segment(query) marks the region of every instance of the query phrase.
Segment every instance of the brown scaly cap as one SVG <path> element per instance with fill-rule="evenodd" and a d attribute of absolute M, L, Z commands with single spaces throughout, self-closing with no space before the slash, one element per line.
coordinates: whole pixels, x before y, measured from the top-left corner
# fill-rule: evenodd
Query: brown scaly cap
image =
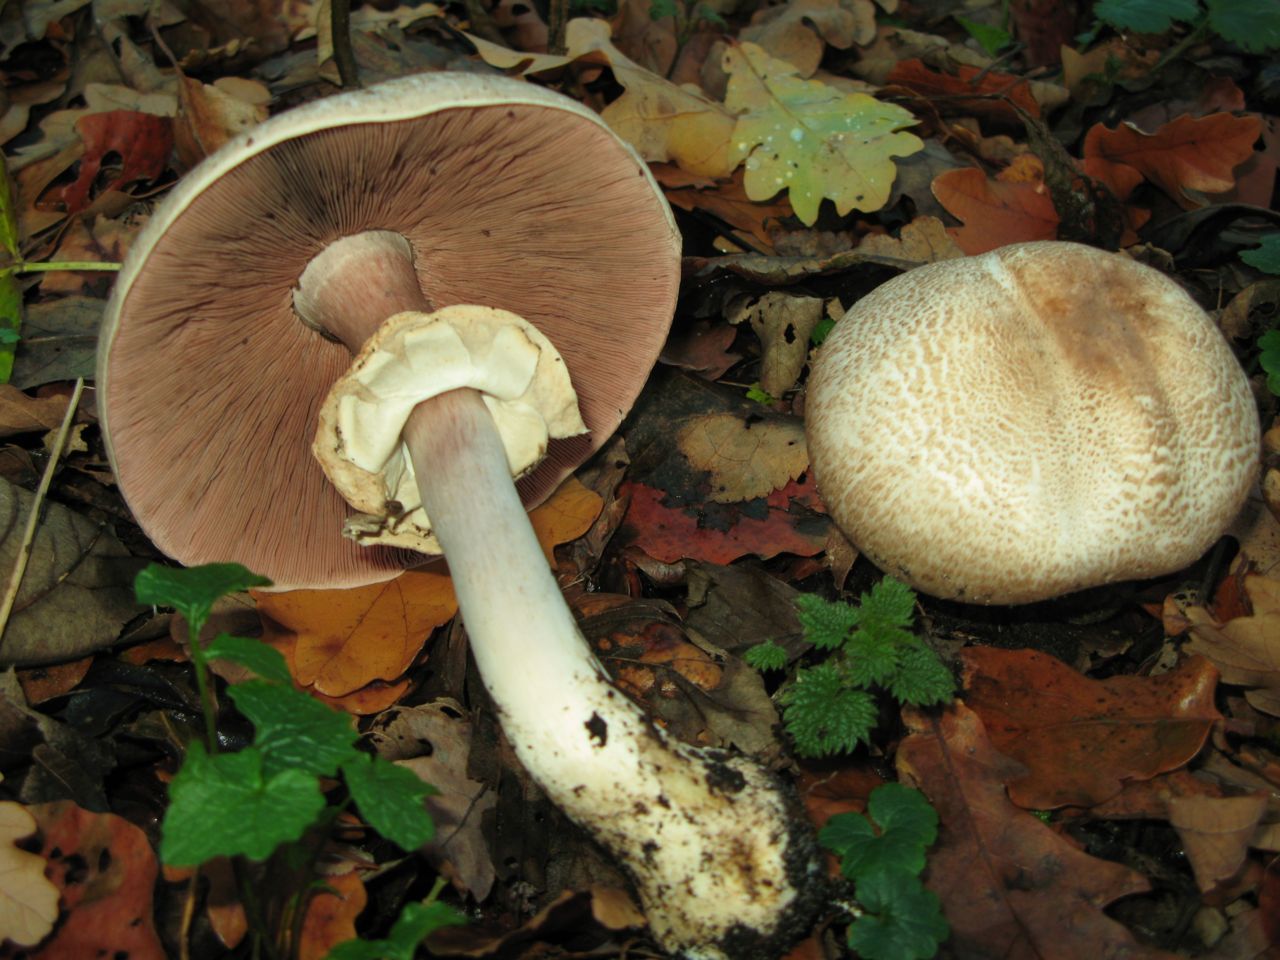
<path fill-rule="evenodd" d="M 1174 281 L 1126 257 L 1065 242 L 1010 245 L 985 255 L 927 265 L 888 281 L 853 306 L 817 352 L 806 401 L 806 429 L 817 485 L 838 526 L 882 569 L 933 595 L 985 603 L 1026 603 L 1109 582 L 1155 576 L 1192 564 L 1221 534 L 1242 505 L 1258 467 L 1259 421 L 1246 377 L 1213 322 Z"/>
<path fill-rule="evenodd" d="M 545 462 L 519 484 L 527 506 L 538 503 L 613 432 L 634 401 L 664 341 L 675 304 L 679 277 L 679 237 L 667 206 L 643 162 L 588 108 L 528 83 L 498 77 L 444 73 L 418 75 L 308 104 L 250 129 L 191 171 L 162 203 L 131 249 L 109 303 L 100 340 L 97 385 L 104 436 L 120 486 L 139 523 L 160 549 L 186 564 L 233 559 L 273 578 L 279 588 L 357 585 L 389 578 L 422 556 L 383 548 L 363 549 L 340 536 L 348 509 L 309 453 L 318 410 L 330 385 L 351 364 L 349 351 L 300 323 L 293 309 L 292 292 L 305 266 L 333 240 L 370 230 L 390 230 L 409 239 L 422 291 L 435 307 L 468 302 L 510 310 L 532 322 L 553 342 L 567 364 L 590 435 L 553 443 Z"/>

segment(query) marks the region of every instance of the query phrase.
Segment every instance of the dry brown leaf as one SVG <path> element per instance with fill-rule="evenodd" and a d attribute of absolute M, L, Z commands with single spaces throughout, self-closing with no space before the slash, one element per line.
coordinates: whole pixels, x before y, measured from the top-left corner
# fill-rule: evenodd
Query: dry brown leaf
<path fill-rule="evenodd" d="M 298 960 L 322 960 L 332 948 L 339 944 L 356 938 L 355 920 L 367 904 L 367 894 L 358 871 L 354 870 L 324 878 L 324 887 L 311 898 L 308 904 L 297 951 Z"/>
<path fill-rule="evenodd" d="M 934 179 L 932 187 L 935 197 L 953 215 L 965 225 L 952 231 L 956 243 L 968 255 L 980 254 L 1011 243 L 1056 239 L 1060 220 L 1046 188 L 1041 184 L 988 179 L 984 172 L 974 167 L 945 172 Z"/>
<path fill-rule="evenodd" d="M 962 257 L 966 254 L 954 240 L 941 220 L 927 216 L 917 218 L 902 227 L 898 238 L 882 234 L 867 235 L 856 248 L 861 252 L 921 264 Z"/>
<path fill-rule="evenodd" d="M 411 570 L 388 582 L 346 590 L 304 590 L 254 594 L 264 626 L 263 640 L 275 643 L 286 637 L 294 639 L 293 662 L 296 681 L 332 698 L 347 695 L 377 680 L 394 681 L 406 671 L 423 646 L 430 632 L 452 618 L 458 609 L 449 577 L 434 570 Z"/>
<path fill-rule="evenodd" d="M 33 946 L 47 936 L 58 916 L 59 889 L 45 877 L 46 860 L 42 857 L 18 848 L 14 843 L 31 835 L 38 828 L 35 818 L 18 803 L 0 801 L 0 942 L 7 940 L 21 947 Z"/>
<path fill-rule="evenodd" d="M 739 40 L 756 43 L 774 57 L 791 63 L 802 77 L 811 77 L 820 65 L 826 44 L 841 49 L 870 43 L 876 36 L 875 8 L 870 0 L 793 0 L 789 3 L 760 9 L 752 18 L 751 25 L 740 31 Z"/>
<path fill-rule="evenodd" d="M 174 127 L 174 139 L 179 158 L 187 167 L 192 166 L 236 135 L 266 119 L 271 95 L 267 87 L 257 81 L 238 77 L 222 77 L 211 85 L 183 76 L 179 76 L 179 110 Z"/>
<path fill-rule="evenodd" d="M 1167 674 L 1151 677 L 1119 675 L 1100 681 L 1084 676 L 1054 657 L 1035 651 L 972 646 L 962 651 L 966 704 L 979 715 L 993 745 L 1028 769 L 1008 784 L 1011 801 L 1027 809 L 1050 809 L 1065 806 L 1091 806 L 1116 796 L 1127 780 L 1146 779 L 1185 764 L 1200 750 L 1215 720 L 1222 719 L 1213 704 L 1217 672 L 1204 658 L 1192 657 Z"/>
<path fill-rule="evenodd" d="M 570 477 L 543 503 L 529 514 L 530 523 L 553 569 L 556 564 L 554 552 L 557 545 L 570 542 L 584 535 L 591 527 L 603 508 L 603 499 L 575 478 Z"/>
<path fill-rule="evenodd" d="M 771 291 L 761 297 L 746 296 L 735 299 L 725 309 L 725 319 L 735 325 L 747 321 L 759 339 L 763 352 L 760 367 L 760 384 L 763 390 L 774 397 L 781 397 L 794 387 L 807 361 L 811 334 L 827 312 L 824 299 Z"/>
<path fill-rule="evenodd" d="M 716 503 L 731 503 L 767 496 L 799 476 L 809 465 L 802 423 L 798 420 L 772 420 L 765 422 L 749 422 L 734 414 L 720 413 L 696 418 L 681 428 L 675 437 L 678 448 L 693 467 L 709 474 L 711 489 L 707 499 Z"/>
<path fill-rule="evenodd" d="M 0 437 L 8 437 L 18 434 L 39 431 L 43 432 L 58 428 L 66 412 L 69 397 L 61 395 L 31 397 L 9 384 L 0 384 Z"/>
<path fill-rule="evenodd" d="M 1169 800 L 1169 820 L 1177 830 L 1194 871 L 1200 891 L 1207 893 L 1236 875 L 1244 864 L 1253 835 L 1267 809 L 1268 799 L 1264 793 L 1240 797 L 1177 796 Z"/>
<path fill-rule="evenodd" d="M 910 707 L 903 712 L 910 734 L 900 745 L 896 760 L 901 778 L 921 789 L 940 815 L 939 842 L 930 849 L 926 885 L 938 895 L 951 928 L 950 949 L 959 957 L 1062 958 L 1097 957 L 1133 960 L 1173 960 L 1172 955 L 1140 945 L 1126 928 L 1106 915 L 1103 907 L 1119 898 L 1149 889 L 1146 879 L 1126 866 L 1089 856 L 1061 834 L 1009 801 L 1003 783 L 1018 776 L 1020 765 L 994 749 L 977 714 L 958 703 L 935 717 Z"/>
<path fill-rule="evenodd" d="M 1249 158 L 1262 129 L 1261 122 L 1257 116 L 1238 117 L 1225 113 L 1218 113 L 1200 118 L 1183 115 L 1148 134 L 1129 122 L 1112 131 L 1099 123 L 1086 134 L 1083 146 L 1083 158 L 1104 164 L 1131 167 L 1185 206 L 1192 207 L 1202 205 L 1186 192 L 1218 193 L 1230 190 L 1235 184 L 1233 170 Z"/>
<path fill-rule="evenodd" d="M 16 671 L 28 705 L 35 705 L 62 695 L 75 688 L 84 677 L 93 663 L 95 659 L 91 656 L 64 663 Z"/>
<path fill-rule="evenodd" d="M 1219 624 L 1205 607 L 1193 606 L 1186 608 L 1185 615 L 1190 623 L 1190 638 L 1185 650 L 1205 656 L 1220 670 L 1224 682 L 1276 692 L 1280 690 L 1280 645 L 1275 641 L 1280 634 L 1280 581 L 1254 574 L 1245 577 L 1244 588 L 1254 613 Z"/>

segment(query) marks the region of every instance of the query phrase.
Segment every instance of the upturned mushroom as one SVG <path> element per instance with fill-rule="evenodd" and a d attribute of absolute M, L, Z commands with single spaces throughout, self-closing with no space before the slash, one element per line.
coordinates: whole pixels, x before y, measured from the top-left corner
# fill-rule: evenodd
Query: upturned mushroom
<path fill-rule="evenodd" d="M 1071 243 L 1040 242 L 1005 246 L 988 254 L 926 265 L 892 279 L 855 304 L 827 337 L 814 359 L 806 402 L 806 430 L 817 486 L 838 527 L 880 568 L 930 594 L 977 603 L 1014 604 L 1047 599 L 1089 587 L 1170 573 L 1193 563 L 1216 541 L 1241 507 L 1258 468 L 1259 420 L 1246 378 L 1222 335 L 1204 311 L 1172 279 L 1127 257 Z"/>
<path fill-rule="evenodd" d="M 666 335 L 679 282 L 679 235 L 648 168 L 591 111 L 550 91 L 503 78 L 439 74 L 417 76 L 303 106 L 249 130 L 189 173 L 157 210 L 131 249 L 111 299 L 101 339 L 97 386 L 102 428 L 121 489 L 139 523 L 160 548 L 185 564 L 235 559 L 288 587 L 350 586 L 386 578 L 440 549 L 446 556 L 478 668 L 517 756 L 557 805 L 621 861 L 632 877 L 659 942 L 694 958 L 775 957 L 810 917 L 818 867 L 811 838 L 787 791 L 758 763 L 673 742 L 608 681 L 563 598 L 524 514 L 613 432 L 636 397 Z"/>

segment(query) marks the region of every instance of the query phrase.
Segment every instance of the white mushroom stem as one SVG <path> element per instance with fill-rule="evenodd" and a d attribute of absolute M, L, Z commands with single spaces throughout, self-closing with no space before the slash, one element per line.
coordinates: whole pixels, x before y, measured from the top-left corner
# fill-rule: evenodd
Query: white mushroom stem
<path fill-rule="evenodd" d="M 474 658 L 517 757 L 554 803 L 620 861 L 632 876 L 657 940 L 668 950 L 710 960 L 773 960 L 804 931 L 823 895 L 820 866 L 808 825 L 790 793 L 757 763 L 719 751 L 700 750 L 669 740 L 637 705 L 615 689 L 577 627 L 528 520 L 512 478 L 508 453 L 483 394 L 470 388 L 450 389 L 415 405 L 402 432 L 435 540 L 448 562 Z M 302 277 L 294 305 L 308 323 L 340 340 L 363 358 L 379 339 L 378 324 L 400 311 L 422 311 L 428 303 L 418 288 L 408 245 L 391 233 L 372 232 L 338 240 L 314 259 Z M 339 430 L 318 444 L 325 449 L 341 442 Z M 395 316 L 382 329 L 395 328 Z"/>
<path fill-rule="evenodd" d="M 415 467 L 423 500 L 447 559 L 475 660 L 517 756 L 554 802 L 627 866 L 637 886 L 655 934 L 665 947 L 697 958 L 777 957 L 807 913 L 803 885 L 814 886 L 812 849 L 779 782 L 754 763 L 713 751 L 701 751 L 670 741 L 633 702 L 616 690 L 581 634 L 551 572 L 509 476 L 505 451 L 479 393 L 456 389 L 417 406 L 404 432 Z"/>

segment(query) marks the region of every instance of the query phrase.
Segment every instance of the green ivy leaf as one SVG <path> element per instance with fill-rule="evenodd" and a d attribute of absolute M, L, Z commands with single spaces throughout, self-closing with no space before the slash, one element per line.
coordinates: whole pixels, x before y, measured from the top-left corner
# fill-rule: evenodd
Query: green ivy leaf
<path fill-rule="evenodd" d="M 926 960 L 936 955 L 938 946 L 949 936 L 950 929 L 942 914 L 937 896 L 924 889 L 918 877 L 898 870 L 885 873 L 876 873 L 857 884 L 855 894 L 867 912 L 856 920 L 849 930 L 848 943 L 864 960 Z"/>
<path fill-rule="evenodd" d="M 1262 236 L 1259 247 L 1240 252 L 1240 259 L 1246 263 L 1268 274 L 1280 274 L 1280 231 Z M 1280 14 L 1280 8 L 1277 8 L 1277 14 Z"/>
<path fill-rule="evenodd" d="M 1198 0 L 1102 0 L 1094 6 L 1094 15 L 1115 28 L 1143 33 L 1163 33 L 1171 29 L 1175 21 L 1190 22 L 1196 19 L 1201 12 Z"/>
<path fill-rule="evenodd" d="M 250 681 L 231 686 L 227 692 L 240 711 L 253 722 L 256 732 L 254 744 L 263 754 L 264 776 L 269 778 L 291 767 L 312 776 L 333 776 L 341 764 L 359 754 L 355 747 L 356 733 L 348 716 L 332 709 L 297 690 L 263 681 Z"/>
<path fill-rule="evenodd" d="M 341 766 L 344 778 L 358 809 L 366 821 L 383 836 L 410 851 L 431 840 L 435 834 L 434 822 L 424 806 L 425 798 L 438 792 L 410 770 L 378 757 L 359 754 Z"/>
<path fill-rule="evenodd" d="M 788 661 L 788 655 L 786 649 L 774 641 L 770 640 L 755 645 L 744 652 L 743 659 L 748 665 L 759 671 L 781 670 L 786 668 Z"/>
<path fill-rule="evenodd" d="M 938 820 L 936 812 L 920 792 L 899 783 L 887 783 L 871 792 L 868 804 L 869 817 L 854 813 L 832 816 L 818 836 L 822 845 L 840 854 L 842 874 L 859 884 L 873 874 L 888 871 L 903 871 L 914 874 L 923 870 L 926 860 L 925 851 L 936 839 Z"/>
<path fill-rule="evenodd" d="M 170 804 L 163 820 L 160 850 L 162 861 L 173 866 L 194 866 L 218 856 L 243 855 L 256 860 L 266 859 L 281 843 L 296 841 L 314 821 L 326 803 L 315 776 L 298 769 L 283 770 L 271 777 L 263 776 L 263 754 L 252 746 L 237 753 L 209 756 L 197 741 L 189 745 L 185 762 L 169 787 Z"/>
<path fill-rule="evenodd" d="M 144 604 L 173 607 L 186 619 L 194 634 L 207 621 L 214 602 L 223 596 L 256 587 L 271 586 L 271 580 L 252 573 L 240 564 L 230 563 L 209 564 L 190 568 L 171 568 L 152 563 L 145 568 L 135 577 L 135 591 L 138 601 Z"/>
<path fill-rule="evenodd" d="M 464 915 L 452 907 L 437 901 L 406 904 L 385 940 L 353 940 L 340 944 L 329 951 L 324 960 L 413 960 L 419 944 L 437 930 L 445 926 L 464 925 L 467 921 Z"/>
<path fill-rule="evenodd" d="M 798 672 L 795 683 L 786 691 L 784 717 L 786 727 L 795 740 L 797 751 L 805 756 L 816 757 L 854 750 L 859 742 L 868 741 L 871 730 L 878 718 L 878 711 L 874 700 L 868 692 L 847 688 L 842 672 L 833 664 L 826 663 Z"/>
<path fill-rule="evenodd" d="M 843 646 L 859 621 L 859 610 L 847 604 L 827 601 L 814 595 L 800 595 L 795 601 L 799 621 L 805 632 L 806 639 L 820 649 L 837 649 Z"/>
<path fill-rule="evenodd" d="M 982 23 L 958 15 L 953 17 L 982 48 L 987 55 L 994 57 L 1003 49 L 1012 43 L 1013 38 L 1009 31 L 1000 27 Z"/>
<path fill-rule="evenodd" d="M 1208 0 L 1209 24 L 1212 29 L 1225 39 L 1248 52 L 1257 54 L 1280 49 L 1280 6 L 1274 2 L 1261 2 L 1257 0 Z"/>
<path fill-rule="evenodd" d="M 1275 395 L 1280 396 L 1280 330 L 1270 330 L 1258 339 L 1258 346 L 1260 350 L 1259 359 L 1260 365 L 1267 374 L 1267 387 Z"/>
<path fill-rule="evenodd" d="M 940 659 L 934 651 L 918 642 L 898 648 L 897 671 L 887 682 L 888 691 L 900 702 L 920 706 L 949 702 L 954 696 L 955 680 L 951 671 Z"/>
<path fill-rule="evenodd" d="M 252 671 L 265 680 L 284 685 L 291 685 L 292 679 L 285 658 L 278 650 L 255 638 L 241 637 L 220 633 L 205 649 L 206 658 L 233 662 Z"/>

